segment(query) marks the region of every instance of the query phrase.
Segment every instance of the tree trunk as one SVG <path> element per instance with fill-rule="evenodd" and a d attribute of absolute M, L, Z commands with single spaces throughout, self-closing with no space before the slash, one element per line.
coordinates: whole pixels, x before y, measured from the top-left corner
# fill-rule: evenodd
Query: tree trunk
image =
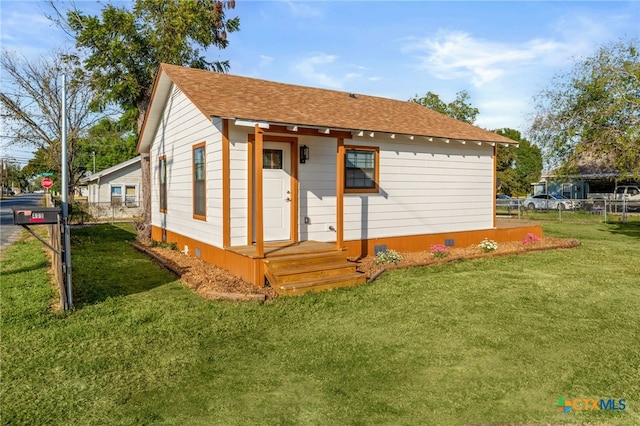
<path fill-rule="evenodd" d="M 151 176 L 150 153 L 146 153 L 140 152 L 141 160 L 142 200 L 143 220 L 136 223 L 137 239 L 143 241 L 151 239 L 151 232 L 152 228 L 151 221 L 151 192 L 152 188 L 151 181 Z M 137 105 L 139 113 L 137 121 L 138 127 L 138 135 L 140 135 L 150 100 L 151 94 L 151 90 L 145 90 L 144 95 L 138 100 Z"/>
<path fill-rule="evenodd" d="M 141 169 L 142 191 L 142 202 L 143 218 L 142 222 L 136 223 L 137 234 L 138 240 L 147 240 L 151 238 L 151 177 L 150 154 L 146 153 L 141 153 Z"/>

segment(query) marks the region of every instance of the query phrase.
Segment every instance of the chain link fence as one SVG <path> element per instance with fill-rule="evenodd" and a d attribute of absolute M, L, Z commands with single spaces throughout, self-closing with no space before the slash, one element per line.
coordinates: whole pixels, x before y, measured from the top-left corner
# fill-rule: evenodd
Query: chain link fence
<path fill-rule="evenodd" d="M 137 203 L 113 203 L 109 202 L 97 203 L 91 203 L 84 201 L 76 201 L 69 204 L 69 223 L 76 224 L 80 224 L 96 222 L 115 222 L 140 220 L 143 215 L 142 206 Z"/>
<path fill-rule="evenodd" d="M 497 200 L 496 212 L 498 217 L 506 217 L 524 219 L 533 219 L 564 220 L 586 218 L 594 219 L 595 214 L 602 222 L 617 221 L 626 222 L 630 216 L 640 216 L 640 201 L 619 200 L 603 198 L 575 199 L 528 198 L 526 199 L 501 199 Z"/>

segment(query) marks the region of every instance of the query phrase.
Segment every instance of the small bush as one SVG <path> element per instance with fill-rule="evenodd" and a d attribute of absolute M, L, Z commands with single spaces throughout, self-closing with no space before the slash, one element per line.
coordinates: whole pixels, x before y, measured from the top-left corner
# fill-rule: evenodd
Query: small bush
<path fill-rule="evenodd" d="M 397 265 L 402 259 L 402 257 L 399 253 L 391 249 L 390 249 L 376 253 L 376 262 L 375 260 L 376 265 L 392 263 Z"/>
<path fill-rule="evenodd" d="M 524 245 L 537 243 L 538 242 L 540 241 L 540 238 L 536 236 L 536 235 L 532 233 L 528 233 L 522 241 L 522 242 Z"/>
<path fill-rule="evenodd" d="M 161 242 L 153 240 L 151 242 L 151 247 L 159 248 L 168 249 L 176 251 L 178 250 L 178 247 L 176 242 Z"/>
<path fill-rule="evenodd" d="M 483 252 L 487 253 L 495 251 L 498 247 L 498 243 L 495 241 L 484 238 L 478 245 L 478 246 Z"/>
<path fill-rule="evenodd" d="M 435 245 L 431 245 L 430 247 L 430 251 L 433 257 L 436 258 L 443 258 L 447 257 L 449 253 L 447 247 L 443 245 L 437 244 Z"/>

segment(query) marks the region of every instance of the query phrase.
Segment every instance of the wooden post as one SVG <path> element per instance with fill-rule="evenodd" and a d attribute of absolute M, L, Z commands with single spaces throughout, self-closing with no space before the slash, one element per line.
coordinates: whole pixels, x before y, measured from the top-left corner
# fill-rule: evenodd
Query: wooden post
<path fill-rule="evenodd" d="M 298 142 L 295 138 L 291 143 L 291 172 L 290 199 L 291 197 L 290 215 L 291 219 L 290 224 L 290 238 L 292 242 L 298 242 L 298 230 L 299 224 L 298 220 L 299 212 L 299 191 L 298 168 L 298 164 L 299 160 L 298 155 Z"/>
<path fill-rule="evenodd" d="M 252 245 L 253 241 L 254 206 L 253 204 L 254 196 L 254 167 L 253 162 L 255 156 L 254 151 L 255 144 L 254 143 L 254 138 L 249 137 L 247 144 L 247 245 Z"/>
<path fill-rule="evenodd" d="M 257 123 L 255 126 L 255 158 L 254 162 L 255 170 L 255 182 L 254 186 L 255 194 L 255 215 L 256 257 L 264 257 L 264 236 L 263 213 L 263 131 Z"/>
<path fill-rule="evenodd" d="M 497 226 L 497 203 L 496 199 L 497 195 L 497 156 L 498 144 L 496 143 L 493 147 L 493 171 L 494 175 L 493 184 L 493 226 L 494 230 Z"/>
<path fill-rule="evenodd" d="M 223 126 L 222 137 L 222 209 L 223 247 L 227 248 L 231 245 L 230 236 L 231 232 L 230 219 L 230 154 L 229 131 L 229 119 L 223 119 L 222 122 Z"/>
<path fill-rule="evenodd" d="M 344 204 L 345 160 L 344 138 L 337 138 L 336 175 L 336 245 L 338 250 L 342 250 L 344 243 Z"/>

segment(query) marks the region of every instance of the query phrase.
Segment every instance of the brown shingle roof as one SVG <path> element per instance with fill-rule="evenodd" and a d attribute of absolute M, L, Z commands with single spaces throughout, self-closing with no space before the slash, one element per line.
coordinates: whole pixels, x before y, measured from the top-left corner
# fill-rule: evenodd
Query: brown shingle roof
<path fill-rule="evenodd" d="M 439 113 L 413 102 L 395 100 L 358 94 L 353 97 L 347 92 L 292 85 L 166 64 L 162 64 L 158 75 L 165 74 L 207 117 L 215 116 L 294 125 L 350 130 L 358 130 L 479 141 L 506 143 L 516 143 L 510 139 Z"/>

